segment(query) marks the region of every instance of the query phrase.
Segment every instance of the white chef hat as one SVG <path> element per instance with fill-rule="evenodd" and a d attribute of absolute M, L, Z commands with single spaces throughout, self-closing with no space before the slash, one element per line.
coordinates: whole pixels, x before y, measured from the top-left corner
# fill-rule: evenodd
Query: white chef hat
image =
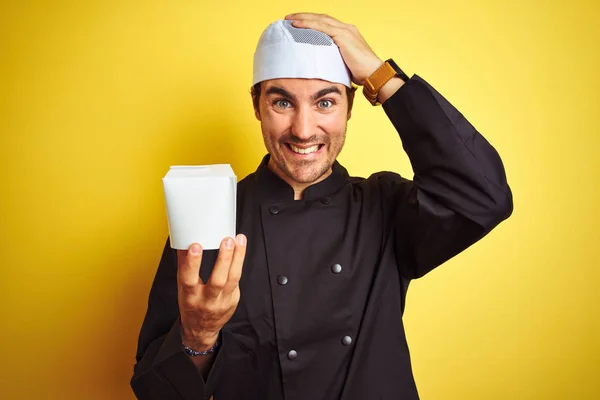
<path fill-rule="evenodd" d="M 331 37 L 324 33 L 313 29 L 297 28 L 292 25 L 290 20 L 279 20 L 270 24 L 261 35 L 254 55 L 253 76 L 252 85 L 265 80 L 281 78 L 296 78 L 321 79 L 351 87 L 351 77 L 338 48 Z"/>

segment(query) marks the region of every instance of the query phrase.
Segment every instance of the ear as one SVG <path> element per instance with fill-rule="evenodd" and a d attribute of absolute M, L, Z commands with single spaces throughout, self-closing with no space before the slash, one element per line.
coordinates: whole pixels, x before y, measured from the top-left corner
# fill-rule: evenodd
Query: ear
<path fill-rule="evenodd" d="M 354 103 L 355 95 L 356 91 L 356 87 L 353 87 L 351 90 L 348 107 L 347 120 L 347 121 L 350 120 L 352 114 L 352 110 Z"/>
<path fill-rule="evenodd" d="M 254 94 L 251 90 L 250 96 L 251 94 L 251 99 L 255 116 L 258 121 L 261 121 L 260 110 L 256 107 L 255 106 L 254 98 Z"/>
<path fill-rule="evenodd" d="M 257 120 L 262 122 L 261 120 L 260 111 L 258 109 L 254 108 L 254 113 Z"/>

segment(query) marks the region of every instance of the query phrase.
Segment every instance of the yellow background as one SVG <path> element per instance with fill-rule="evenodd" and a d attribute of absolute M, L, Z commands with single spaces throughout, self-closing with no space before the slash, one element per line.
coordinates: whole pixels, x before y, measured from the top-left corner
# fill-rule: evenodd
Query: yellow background
<path fill-rule="evenodd" d="M 600 7 L 598 1 L 348 1 L 256 2 L 176 1 L 58 1 L 4 1 L 0 9 L 0 213 L 2 256 L 0 275 L 0 399 L 133 399 L 128 383 L 133 367 L 137 335 L 144 315 L 148 292 L 167 233 L 161 178 L 171 164 L 231 163 L 240 178 L 254 170 L 265 152 L 249 94 L 254 46 L 266 25 L 290 12 L 311 10 L 330 14 L 356 25 L 381 58 L 393 57 L 410 74 L 419 73 L 451 101 L 488 138 L 502 156 L 514 194 L 515 214 L 483 241 L 411 286 L 405 318 L 417 384 L 423 400 L 508 399 L 598 399 L 600 354 L 598 207 L 600 63 L 598 53 Z M 372 108 L 359 94 L 340 161 L 355 175 L 363 176 L 379 170 L 395 170 L 411 178 L 412 171 L 395 132 L 380 108 Z"/>

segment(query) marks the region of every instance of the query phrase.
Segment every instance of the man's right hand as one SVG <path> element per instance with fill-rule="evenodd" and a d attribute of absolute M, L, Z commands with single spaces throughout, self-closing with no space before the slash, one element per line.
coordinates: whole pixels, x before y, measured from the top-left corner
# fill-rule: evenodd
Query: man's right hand
<path fill-rule="evenodd" d="M 199 351 L 207 350 L 215 344 L 221 329 L 234 313 L 240 298 L 239 282 L 246 251 L 246 238 L 242 233 L 234 239 L 226 238 L 222 241 L 214 268 L 210 277 L 206 283 L 202 282 L 199 274 L 202 257 L 202 247 L 195 242 L 188 250 L 177 250 L 178 264 L 177 282 L 178 286 L 178 298 L 181 321 L 181 331 L 183 343 L 187 346 Z"/>

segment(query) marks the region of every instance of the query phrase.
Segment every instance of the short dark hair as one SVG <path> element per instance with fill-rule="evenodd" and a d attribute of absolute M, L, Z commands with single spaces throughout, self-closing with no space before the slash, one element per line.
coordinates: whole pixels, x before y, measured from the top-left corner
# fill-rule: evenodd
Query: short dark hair
<path fill-rule="evenodd" d="M 253 85 L 250 91 L 252 96 L 253 105 L 256 110 L 259 110 L 259 100 L 261 92 L 261 81 Z M 354 95 L 356 91 L 357 87 L 353 86 L 349 88 L 345 86 L 348 103 L 348 114 L 352 110 Z"/>

